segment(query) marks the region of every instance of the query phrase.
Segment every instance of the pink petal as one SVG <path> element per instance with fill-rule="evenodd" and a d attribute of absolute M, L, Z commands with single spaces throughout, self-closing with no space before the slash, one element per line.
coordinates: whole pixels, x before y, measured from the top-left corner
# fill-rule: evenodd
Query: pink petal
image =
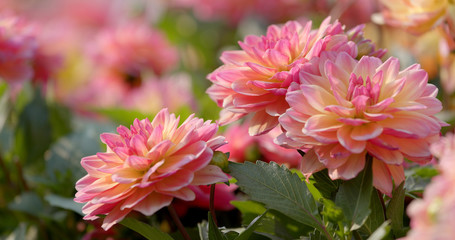
<path fill-rule="evenodd" d="M 278 119 L 277 117 L 273 117 L 269 115 L 264 111 L 259 111 L 257 112 L 256 112 L 252 119 L 250 121 L 250 125 L 249 132 L 250 136 L 255 136 L 266 133 L 267 132 L 273 129 L 278 123 Z"/>
<path fill-rule="evenodd" d="M 138 171 L 146 170 L 150 165 L 152 162 L 152 160 L 150 158 L 132 155 L 127 158 L 126 162 L 128 166 L 133 168 Z"/>
<path fill-rule="evenodd" d="M 400 151 L 396 150 L 389 150 L 385 148 L 383 148 L 373 144 L 369 144 L 367 147 L 368 152 L 373 156 L 379 160 L 380 160 L 387 164 L 393 164 L 397 165 L 402 163 L 404 158 Z"/>
<path fill-rule="evenodd" d="M 171 204 L 173 198 L 170 196 L 154 192 L 150 194 L 133 208 L 134 210 L 138 211 L 147 216 L 150 216 L 157 212 L 160 209 L 166 206 L 170 205 L 170 202 Z"/>
<path fill-rule="evenodd" d="M 365 124 L 358 126 L 354 127 L 351 133 L 351 138 L 358 141 L 363 141 L 375 138 L 381 134 L 383 130 L 382 126 L 376 123 L 367 123 L 369 124 Z"/>
<path fill-rule="evenodd" d="M 360 153 L 364 151 L 366 145 L 366 141 L 359 141 L 352 139 L 351 134 L 353 128 L 350 126 L 344 126 L 339 129 L 338 128 L 337 135 L 338 139 L 341 145 L 351 152 L 354 153 Z"/>
<path fill-rule="evenodd" d="M 190 171 L 183 169 L 181 169 L 170 175 L 158 182 L 154 185 L 157 192 L 158 191 L 174 191 L 178 190 L 183 187 L 187 186 L 189 184 L 193 181 L 194 175 L 192 171 Z"/>
<path fill-rule="evenodd" d="M 191 201 L 195 200 L 196 195 L 195 194 L 189 187 L 184 187 L 180 189 L 175 191 L 160 191 L 160 193 L 171 196 L 177 198 L 178 198 L 184 201 Z"/>
<path fill-rule="evenodd" d="M 356 177 L 359 172 L 363 170 L 365 163 L 365 154 L 363 153 L 361 154 L 351 154 L 343 165 L 337 168 L 333 169 L 329 169 L 329 176 L 333 179 L 341 179 L 348 180 L 353 178 Z"/>
<path fill-rule="evenodd" d="M 194 177 L 192 182 L 190 183 L 193 185 L 206 185 L 215 183 L 220 182 L 225 182 L 229 180 L 229 179 L 225 173 L 218 167 L 213 165 L 207 165 L 207 166 L 200 170 L 194 173 Z"/>
<path fill-rule="evenodd" d="M 373 159 L 373 163 L 372 167 L 373 171 L 373 183 L 374 187 L 381 191 L 381 192 L 386 194 L 391 197 L 393 186 L 391 174 L 386 164 L 381 161 L 377 159 Z"/>
<path fill-rule="evenodd" d="M 325 167 L 319 160 L 319 158 L 314 150 L 315 149 L 311 149 L 307 151 L 302 160 L 301 168 L 300 169 L 306 178 L 306 181 L 309 181 L 309 177 L 314 173 L 319 171 L 325 168 Z"/>

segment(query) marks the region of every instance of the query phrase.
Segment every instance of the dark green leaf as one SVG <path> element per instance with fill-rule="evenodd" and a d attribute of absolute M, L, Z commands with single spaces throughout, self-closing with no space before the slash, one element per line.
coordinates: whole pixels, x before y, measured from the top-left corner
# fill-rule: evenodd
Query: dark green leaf
<path fill-rule="evenodd" d="M 251 201 L 238 201 L 234 200 L 234 201 L 229 202 L 238 209 L 242 214 L 242 224 L 246 225 L 253 221 L 256 217 L 263 213 L 266 209 L 263 205 L 257 202 Z"/>
<path fill-rule="evenodd" d="M 214 222 L 214 221 L 211 216 L 210 211 L 208 215 L 209 228 L 208 232 L 208 236 L 210 240 L 227 240 L 227 239 L 223 234 L 218 228 Z"/>
<path fill-rule="evenodd" d="M 74 202 L 73 198 L 67 198 L 52 194 L 49 194 L 45 196 L 45 200 L 47 200 L 51 206 L 63 208 L 69 210 L 71 210 L 77 213 L 82 216 L 85 216 L 82 212 L 82 207 L 84 204 Z"/>
<path fill-rule="evenodd" d="M 25 192 L 15 198 L 15 200 L 8 205 L 9 209 L 18 211 L 22 212 L 38 217 L 45 215 L 45 211 L 43 202 L 37 194 L 33 192 Z"/>
<path fill-rule="evenodd" d="M 248 240 L 254 231 L 259 225 L 266 214 L 267 212 L 266 210 L 264 213 L 254 219 L 249 225 L 236 239 L 237 240 Z"/>
<path fill-rule="evenodd" d="M 323 170 L 315 173 L 312 176 L 315 182 L 313 185 L 315 186 L 322 195 L 323 197 L 328 199 L 333 200 L 335 199 L 335 195 L 338 190 L 341 181 L 339 180 L 333 180 L 329 177 L 327 168 Z"/>
<path fill-rule="evenodd" d="M 235 231 L 229 231 L 225 233 L 225 238 L 226 236 L 227 240 L 235 240 L 239 235 L 239 233 Z"/>
<path fill-rule="evenodd" d="M 36 91 L 32 100 L 24 108 L 19 117 L 19 121 L 16 129 L 15 148 L 16 153 L 22 161 L 37 163 L 36 159 L 43 159 L 44 152 L 49 148 L 52 140 L 52 128 L 49 116 L 49 110 L 47 105 L 40 92 Z"/>
<path fill-rule="evenodd" d="M 71 117 L 72 117 L 71 113 L 68 108 L 65 107 L 54 103 L 54 104 L 49 105 L 50 120 L 52 127 L 52 134 L 53 142 L 62 136 L 66 135 L 71 132 Z"/>
<path fill-rule="evenodd" d="M 335 200 L 336 205 L 342 208 L 346 218 L 351 231 L 360 228 L 364 223 L 369 215 L 371 211 L 369 208 L 372 189 L 372 162 L 369 158 L 366 162 L 364 170 L 360 172 L 356 178 L 346 181 L 341 184 Z"/>
<path fill-rule="evenodd" d="M 403 230 L 404 203 L 405 194 L 404 183 L 404 182 L 397 187 L 393 190 L 392 194 L 392 198 L 388 204 L 386 210 L 387 219 L 391 219 L 391 227 L 393 235 L 397 238 L 402 237 L 407 233 Z"/>
<path fill-rule="evenodd" d="M 169 235 L 152 226 L 145 223 L 132 218 L 126 218 L 120 222 L 120 224 L 140 234 L 146 238 L 150 240 L 154 240 L 158 239 L 163 240 L 173 240 Z"/>
<path fill-rule="evenodd" d="M 378 228 L 384 223 L 385 219 L 384 211 L 380 198 L 383 195 L 380 196 L 376 190 L 373 190 L 371 196 L 370 205 L 371 213 L 368 217 L 361 229 L 358 229 L 362 232 L 368 235 L 369 236 Z"/>
<path fill-rule="evenodd" d="M 326 232 L 325 228 L 318 213 L 317 205 L 312 195 L 297 174 L 293 174 L 284 166 L 280 166 L 273 162 L 269 164 L 259 161 L 255 164 L 248 162 L 242 164 L 230 162 L 229 167 L 232 175 L 238 180 L 237 184 L 243 191 L 249 195 L 252 200 L 263 203 L 269 209 L 274 209 L 304 224 L 314 227 L 321 231 Z"/>

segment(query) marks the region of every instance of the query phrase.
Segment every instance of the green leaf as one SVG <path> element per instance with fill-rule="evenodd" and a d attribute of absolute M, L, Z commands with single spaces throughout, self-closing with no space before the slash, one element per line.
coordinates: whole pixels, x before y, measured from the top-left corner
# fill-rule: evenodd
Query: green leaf
<path fill-rule="evenodd" d="M 351 231 L 358 229 L 363 225 L 369 215 L 371 211 L 369 208 L 372 189 L 372 163 L 371 159 L 367 159 L 364 170 L 360 172 L 356 178 L 346 181 L 341 184 L 335 200 L 336 205 L 342 208 L 346 218 L 348 222 L 348 226 Z"/>
<path fill-rule="evenodd" d="M 390 220 L 386 221 L 375 230 L 367 240 L 381 240 L 386 238 L 390 231 L 390 225 L 389 227 L 390 221 L 388 221 Z"/>
<path fill-rule="evenodd" d="M 35 192 L 25 192 L 15 198 L 14 200 L 15 201 L 8 204 L 9 209 L 18 211 L 26 213 L 37 217 L 41 217 L 45 215 L 45 207 L 42 200 L 40 198 Z"/>
<path fill-rule="evenodd" d="M 223 234 L 218 228 L 214 222 L 214 221 L 211 216 L 210 211 L 208 215 L 209 228 L 208 232 L 208 236 L 210 240 L 227 240 L 227 239 Z"/>
<path fill-rule="evenodd" d="M 249 201 L 238 201 L 234 200 L 234 201 L 229 202 L 238 209 L 242 214 L 242 224 L 246 225 L 251 222 L 258 216 L 263 213 L 266 209 L 263 205 L 257 202 Z"/>
<path fill-rule="evenodd" d="M 69 210 L 71 210 L 77 213 L 82 216 L 85 216 L 82 212 L 82 206 L 85 204 L 74 202 L 73 198 L 67 198 L 52 194 L 49 194 L 45 196 L 45 200 L 48 201 L 51 206 L 63 208 Z"/>
<path fill-rule="evenodd" d="M 373 190 L 371 196 L 370 203 L 370 207 L 371 213 L 368 217 L 361 229 L 358 230 L 362 232 L 369 236 L 384 223 L 385 219 L 384 208 L 383 210 L 382 204 L 380 198 L 381 197 L 376 190 Z"/>
<path fill-rule="evenodd" d="M 264 213 L 254 219 L 249 225 L 235 240 L 248 240 L 254 231 L 259 225 L 266 214 L 267 212 L 266 210 Z"/>
<path fill-rule="evenodd" d="M 41 94 L 38 89 L 34 94 L 34 98 L 25 106 L 19 117 L 19 121 L 16 129 L 15 150 L 21 160 L 31 163 L 35 163 L 39 162 L 38 159 L 43 159 L 44 152 L 49 148 L 52 140 L 52 127 L 49 116 L 49 109 L 45 101 L 41 96 Z"/>
<path fill-rule="evenodd" d="M 392 198 L 387 206 L 386 211 L 387 219 L 391 219 L 391 227 L 393 235 L 397 238 L 405 236 L 406 232 L 403 229 L 404 204 L 405 192 L 404 186 L 404 182 L 403 181 L 399 186 L 394 189 L 392 193 Z"/>
<path fill-rule="evenodd" d="M 262 203 L 269 209 L 274 209 L 304 224 L 314 227 L 328 235 L 319 215 L 317 205 L 312 195 L 305 184 L 302 181 L 297 174 L 293 174 L 284 166 L 280 166 L 273 162 L 269 164 L 259 161 L 255 164 L 248 162 L 242 164 L 230 162 L 229 167 L 232 175 L 238 180 L 237 184 L 243 191 L 249 195 L 252 200 Z"/>
<path fill-rule="evenodd" d="M 126 218 L 120 222 L 120 224 L 140 234 L 146 238 L 150 240 L 154 240 L 158 239 L 163 240 L 174 240 L 169 235 L 152 226 L 132 218 Z"/>
<path fill-rule="evenodd" d="M 341 182 L 340 180 L 333 180 L 329 177 L 327 168 L 323 170 L 315 173 L 312 176 L 315 182 L 313 185 L 315 186 L 322 195 L 323 197 L 328 199 L 333 200 L 335 199 L 335 195 L 338 190 L 339 186 Z"/>

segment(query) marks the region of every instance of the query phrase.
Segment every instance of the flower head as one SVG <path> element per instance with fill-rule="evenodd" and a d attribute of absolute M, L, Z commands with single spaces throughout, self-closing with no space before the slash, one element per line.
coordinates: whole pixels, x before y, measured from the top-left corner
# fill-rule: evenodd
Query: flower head
<path fill-rule="evenodd" d="M 269 27 L 265 36 L 247 36 L 243 42 L 238 42 L 243 50 L 225 51 L 221 57 L 224 65 L 207 76 L 213 84 L 207 91 L 211 98 L 222 108 L 220 122 L 225 125 L 249 114 L 253 115 L 249 131 L 250 135 L 259 135 L 271 130 L 278 124 L 278 118 L 289 106 L 285 99 L 286 92 L 291 83 L 298 80 L 293 78 L 293 73 L 297 72 L 300 66 L 325 51 L 346 52 L 353 57 L 358 57 L 357 41 L 367 45 L 362 36 L 362 26 L 358 27 L 347 33 L 344 32 L 343 27 L 339 22 L 329 23 L 331 18 L 326 18 L 317 30 L 311 30 L 312 23 L 308 22 L 304 25 L 294 21 L 288 22 L 282 26 L 273 25 Z M 384 54 L 375 51 L 373 46 L 367 54 Z M 351 38 L 356 40 L 350 41 Z"/>
<path fill-rule="evenodd" d="M 429 145 L 438 138 L 441 127 L 446 124 L 434 117 L 442 108 L 441 102 L 436 98 L 438 90 L 434 85 L 428 84 L 427 73 L 417 65 L 413 65 L 401 71 L 398 59 L 391 58 L 383 63 L 379 58 L 364 56 L 358 61 L 345 53 L 326 55 L 314 60 L 320 64 L 309 64 L 303 67 L 299 74 L 301 84 L 294 83 L 286 96 L 291 108 L 279 118 L 285 132 L 276 139 L 280 144 L 295 148 L 311 149 L 304 158 L 303 172 L 308 175 L 324 168 L 328 168 L 331 179 L 352 179 L 364 168 L 367 153 L 373 157 L 373 184 L 384 193 L 391 194 L 393 186 L 392 177 L 396 185 L 405 179 L 402 165 L 404 158 L 419 163 L 424 163 L 433 159 L 429 150 Z"/>
<path fill-rule="evenodd" d="M 99 137 L 107 146 L 106 152 L 83 158 L 81 162 L 88 174 L 76 183 L 76 202 L 87 202 L 83 208 L 86 220 L 92 220 L 97 219 L 99 214 L 106 214 L 102 228 L 108 229 L 120 221 L 133 210 L 138 211 L 146 215 L 151 215 L 163 207 L 169 205 L 174 198 L 190 201 L 195 199 L 195 194 L 191 187 L 193 185 L 205 185 L 228 180 L 227 175 L 222 172 L 220 168 L 209 164 L 215 149 L 224 144 L 224 137 L 215 135 L 218 128 L 217 124 L 197 118 L 192 115 L 178 127 L 180 117 L 168 113 L 167 109 L 163 109 L 156 116 L 152 122 L 148 120 L 135 120 L 131 128 L 120 126 L 117 130 L 118 134 L 104 133 Z"/>
<path fill-rule="evenodd" d="M 404 0 L 381 0 L 381 2 L 385 7 L 382 14 L 386 23 L 395 26 L 402 27 L 414 34 L 419 34 L 427 32 L 442 22 L 446 15 L 449 4 L 449 0 L 418 0 L 414 1 Z"/>
<path fill-rule="evenodd" d="M 12 84 L 19 84 L 32 79 L 33 75 L 33 69 L 32 64 L 37 46 L 36 39 L 26 30 L 27 26 L 20 20 L 14 17 L 0 16 L 0 79 Z"/>
<path fill-rule="evenodd" d="M 453 186 L 455 182 L 454 171 L 455 157 L 455 137 L 452 132 L 431 145 L 431 151 L 435 156 L 439 158 L 439 163 L 437 166 L 440 172 L 440 175 L 433 177 L 431 182 L 425 189 L 423 199 L 417 199 L 411 202 L 406 211 L 411 219 L 411 229 L 405 239 L 440 239 L 445 240 L 453 239 L 455 232 L 452 224 L 455 214 L 455 190 Z"/>

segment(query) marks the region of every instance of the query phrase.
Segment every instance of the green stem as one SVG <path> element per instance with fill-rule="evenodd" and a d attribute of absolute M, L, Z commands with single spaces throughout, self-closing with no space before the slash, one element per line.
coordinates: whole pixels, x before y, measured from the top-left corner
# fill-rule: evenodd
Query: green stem
<path fill-rule="evenodd" d="M 19 180 L 25 191 L 28 191 L 29 189 L 28 185 L 24 176 L 23 168 L 21 163 L 19 159 L 15 158 L 14 160 L 19 178 Z"/>
<path fill-rule="evenodd" d="M 216 188 L 215 184 L 211 184 L 210 191 L 210 195 L 209 210 L 211 214 L 213 220 L 216 226 L 218 226 L 215 210 L 214 204 L 215 192 L 215 188 Z"/>
<path fill-rule="evenodd" d="M 184 239 L 187 240 L 191 240 L 191 239 L 188 233 L 184 227 L 181 221 L 172 205 L 169 205 L 168 208 L 168 210 L 172 219 L 177 227 L 181 233 Z"/>

